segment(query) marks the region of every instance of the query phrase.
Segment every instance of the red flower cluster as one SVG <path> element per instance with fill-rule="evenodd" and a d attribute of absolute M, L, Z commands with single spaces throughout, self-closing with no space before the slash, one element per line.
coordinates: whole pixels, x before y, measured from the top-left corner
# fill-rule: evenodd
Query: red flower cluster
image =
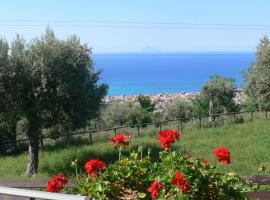
<path fill-rule="evenodd" d="M 148 192 L 152 193 L 151 194 L 151 196 L 154 200 L 155 199 L 159 196 L 158 195 L 159 190 L 163 188 L 163 185 L 156 180 L 154 181 L 153 181 L 149 189 L 148 188 Z"/>
<path fill-rule="evenodd" d="M 159 139 L 158 139 L 164 149 L 166 149 L 170 148 L 170 147 L 175 141 L 175 140 L 179 139 L 180 135 L 180 134 L 181 133 L 176 130 L 171 130 L 167 129 L 165 130 L 161 130 L 159 133 L 160 136 Z"/>
<path fill-rule="evenodd" d="M 215 148 L 214 150 L 214 154 L 218 159 L 218 161 L 223 163 L 225 164 L 229 164 L 230 162 L 230 152 L 227 148 L 223 147 L 218 147 L 220 148 Z"/>
<path fill-rule="evenodd" d="M 50 192 L 56 192 L 60 191 L 63 187 L 64 185 L 68 183 L 68 179 L 63 175 L 58 175 L 53 177 L 52 177 L 48 183 L 47 186 L 47 191 Z"/>
<path fill-rule="evenodd" d="M 113 147 L 124 146 L 128 146 L 130 142 L 130 136 L 125 134 L 126 133 L 120 133 L 120 134 L 114 137 L 108 137 L 110 138 L 108 139 L 112 141 L 112 145 Z"/>
<path fill-rule="evenodd" d="M 178 186 L 182 191 L 183 193 L 187 193 L 189 191 L 190 187 L 188 183 L 185 179 L 183 175 L 180 172 L 176 171 L 175 174 L 175 176 L 171 183 L 174 185 Z"/>
<path fill-rule="evenodd" d="M 93 159 L 88 161 L 87 161 L 84 166 L 84 168 L 87 174 L 91 174 L 94 178 L 95 177 L 99 176 L 99 172 L 98 174 L 97 170 L 104 169 L 106 168 L 106 164 L 102 161 L 97 159 Z"/>

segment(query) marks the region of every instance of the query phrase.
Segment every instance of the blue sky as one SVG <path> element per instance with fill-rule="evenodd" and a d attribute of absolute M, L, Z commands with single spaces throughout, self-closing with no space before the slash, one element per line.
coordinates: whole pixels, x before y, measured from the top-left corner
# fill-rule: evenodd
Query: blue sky
<path fill-rule="evenodd" d="M 28 40 L 42 33 L 48 25 L 53 28 L 59 37 L 64 38 L 71 34 L 76 34 L 80 37 L 82 41 L 87 43 L 93 48 L 93 52 L 99 53 L 108 52 L 148 52 L 211 51 L 254 51 L 260 37 L 264 34 L 269 34 L 270 30 L 270 14 L 269 10 L 270 4 L 270 0 L 205 0 L 201 1 L 197 0 L 106 0 L 26 0 L 22 1 L 16 0 L 3 1 L 0 1 L 0 35 L 10 40 L 15 37 L 16 32 L 22 35 Z"/>

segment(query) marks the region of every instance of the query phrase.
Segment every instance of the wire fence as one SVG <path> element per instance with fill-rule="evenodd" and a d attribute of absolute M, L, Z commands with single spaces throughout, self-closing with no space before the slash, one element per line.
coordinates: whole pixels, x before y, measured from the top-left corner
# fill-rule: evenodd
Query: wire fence
<path fill-rule="evenodd" d="M 253 110 L 249 111 L 245 111 L 226 113 L 222 113 L 213 115 L 195 116 L 188 117 L 184 118 L 180 118 L 149 123 L 133 124 L 132 125 L 116 126 L 108 128 L 96 129 L 88 129 L 88 127 L 82 130 L 79 130 L 55 136 L 50 136 L 42 135 L 39 137 L 42 148 L 45 140 L 51 140 L 55 141 L 63 137 L 68 144 L 69 139 L 73 137 L 77 137 L 81 139 L 88 140 L 92 144 L 98 142 L 107 141 L 109 136 L 116 135 L 120 132 L 124 132 L 128 133 L 133 137 L 137 137 L 139 138 L 146 134 L 149 135 L 154 135 L 160 130 L 168 128 L 174 128 L 183 131 L 184 129 L 205 128 L 221 126 L 225 124 L 239 123 L 243 123 L 247 121 L 251 121 L 259 119 L 268 119 L 269 110 Z M 20 144 L 25 144 L 30 140 L 27 138 L 23 138 L 15 141 L 4 141 L 0 142 L 0 145 L 11 144 L 17 145 Z M 211 120 L 208 119 L 211 118 Z"/>

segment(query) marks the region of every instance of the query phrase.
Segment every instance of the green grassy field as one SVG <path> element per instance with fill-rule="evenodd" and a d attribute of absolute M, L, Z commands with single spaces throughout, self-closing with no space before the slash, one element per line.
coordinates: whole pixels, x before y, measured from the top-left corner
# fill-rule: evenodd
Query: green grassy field
<path fill-rule="evenodd" d="M 197 129 L 198 128 L 188 129 L 184 129 L 183 134 L 179 141 L 174 146 L 174 150 L 185 152 L 195 157 L 201 157 L 209 160 L 211 164 L 217 163 L 213 155 L 213 148 L 220 146 L 226 146 L 231 150 L 232 162 L 230 165 L 219 166 L 223 172 L 234 171 L 242 175 L 270 175 L 270 125 L 269 121 L 263 120 L 240 124 L 226 124 L 222 127 Z M 97 143 L 91 146 L 88 141 L 84 141 L 76 139 L 68 146 L 63 142 L 47 145 L 40 153 L 40 157 L 39 174 L 34 178 L 47 178 L 58 173 L 62 172 L 68 175 L 72 173 L 72 169 L 69 163 L 77 158 L 82 166 L 86 160 L 93 158 L 99 158 L 104 160 L 108 163 L 117 159 L 118 154 L 111 146 L 110 142 Z M 16 156 L 0 157 L 0 178 L 17 178 L 15 179 L 25 178 L 24 174 L 27 160 L 27 154 L 26 152 Z M 142 130 L 143 138 L 133 139 L 131 149 L 135 149 L 141 144 L 145 149 L 152 148 L 153 159 L 157 159 L 160 146 L 157 141 L 157 129 L 147 129 Z M 262 165 L 266 166 L 266 171 L 262 172 L 258 172 L 258 168 Z"/>

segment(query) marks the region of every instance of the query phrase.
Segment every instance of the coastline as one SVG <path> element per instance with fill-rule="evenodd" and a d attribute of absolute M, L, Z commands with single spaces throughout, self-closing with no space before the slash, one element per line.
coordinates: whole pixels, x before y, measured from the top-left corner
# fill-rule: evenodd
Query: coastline
<path fill-rule="evenodd" d="M 196 96 L 200 94 L 200 92 L 181 92 L 177 93 L 169 93 L 149 94 L 141 94 L 142 95 L 149 96 L 152 102 L 156 104 L 155 109 L 156 111 L 163 109 L 166 104 L 171 102 L 175 99 L 178 98 L 182 98 L 188 102 L 192 102 L 195 98 Z M 135 94 L 133 95 L 127 95 L 111 96 L 107 96 L 103 99 L 103 103 L 106 104 L 122 103 L 127 102 L 137 102 L 137 99 L 140 94 Z M 246 96 L 242 90 L 238 89 L 237 88 L 236 94 L 234 100 L 236 104 L 240 105 L 244 103 L 246 99 Z"/>

